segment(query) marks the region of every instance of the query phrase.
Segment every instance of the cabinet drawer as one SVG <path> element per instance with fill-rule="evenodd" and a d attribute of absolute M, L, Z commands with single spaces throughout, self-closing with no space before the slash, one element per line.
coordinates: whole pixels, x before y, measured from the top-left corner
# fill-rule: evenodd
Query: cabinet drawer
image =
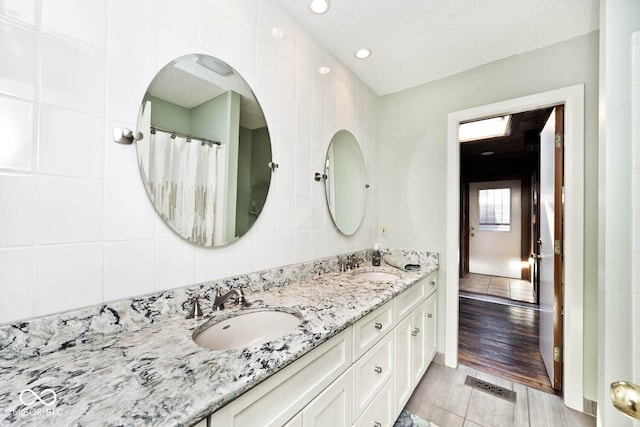
<path fill-rule="evenodd" d="M 384 336 L 393 329 L 395 321 L 394 312 L 396 307 L 393 299 L 358 321 L 353 326 L 353 354 L 354 360 L 358 359 L 378 342 Z"/>
<path fill-rule="evenodd" d="M 432 276 L 428 276 L 427 278 L 421 280 L 399 295 L 396 299 L 397 318 L 399 322 L 416 307 L 426 296 L 427 279 Z"/>
<path fill-rule="evenodd" d="M 378 394 L 372 401 L 354 425 L 354 427 L 372 427 L 376 426 L 387 427 L 391 427 L 395 424 L 395 407 L 394 388 L 393 386 L 394 380 L 392 376 L 385 384 Z"/>
<path fill-rule="evenodd" d="M 331 339 L 320 347 L 309 353 L 228 404 L 213 414 L 209 420 L 212 426 L 238 427 L 259 426 L 282 426 L 289 420 L 317 395 L 349 368 L 352 360 L 352 334 L 351 330 L 347 329 Z"/>
<path fill-rule="evenodd" d="M 424 279 L 423 279 L 426 283 L 426 296 L 430 295 L 437 290 L 438 286 L 437 275 L 437 271 L 432 273 Z"/>
<path fill-rule="evenodd" d="M 386 382 L 393 376 L 395 368 L 395 334 L 389 333 L 378 342 L 375 346 L 353 365 L 354 386 L 353 393 L 354 404 L 353 407 L 354 421 L 361 415 L 366 408 L 376 396 Z"/>

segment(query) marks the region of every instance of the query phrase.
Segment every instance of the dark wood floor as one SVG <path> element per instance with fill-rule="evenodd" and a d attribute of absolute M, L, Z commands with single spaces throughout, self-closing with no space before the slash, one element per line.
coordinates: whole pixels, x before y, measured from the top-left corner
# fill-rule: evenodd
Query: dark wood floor
<path fill-rule="evenodd" d="M 464 298 L 460 298 L 459 309 L 459 362 L 464 365 L 506 378 L 554 394 L 539 350 L 538 319 L 539 312 L 536 310 Z"/>

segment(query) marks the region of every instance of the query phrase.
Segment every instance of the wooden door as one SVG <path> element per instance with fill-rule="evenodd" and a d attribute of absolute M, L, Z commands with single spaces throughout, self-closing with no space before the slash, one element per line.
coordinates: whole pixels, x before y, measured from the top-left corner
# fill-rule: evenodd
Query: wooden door
<path fill-rule="evenodd" d="M 555 108 L 541 133 L 540 158 L 539 217 L 540 222 L 539 251 L 537 255 L 539 259 L 539 274 L 540 286 L 539 290 L 540 312 L 540 349 L 553 389 L 562 390 L 562 362 L 563 334 L 562 327 L 563 293 L 562 285 L 563 273 L 563 258 L 562 254 L 563 238 L 563 137 L 564 108 L 560 106 Z"/>

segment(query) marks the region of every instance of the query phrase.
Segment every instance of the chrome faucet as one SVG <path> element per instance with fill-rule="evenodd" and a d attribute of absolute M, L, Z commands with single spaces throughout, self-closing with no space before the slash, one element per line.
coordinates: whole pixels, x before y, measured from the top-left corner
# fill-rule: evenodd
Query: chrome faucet
<path fill-rule="evenodd" d="M 226 293 L 223 296 L 219 287 L 217 290 L 213 305 L 214 310 L 220 310 L 224 309 L 224 303 L 232 297 L 235 304 L 245 304 L 246 300 L 242 290 L 239 286 L 238 288 L 232 288 Z"/>
<path fill-rule="evenodd" d="M 349 255 L 347 258 L 346 265 L 345 265 L 347 270 L 350 270 L 355 268 L 359 268 L 360 264 L 360 261 L 364 261 L 362 262 L 365 263 L 368 261 L 363 257 L 361 256 L 357 257 L 354 255 Z M 343 271 L 345 270 L 340 270 Z"/>
<path fill-rule="evenodd" d="M 364 265 L 365 263 L 366 265 L 367 261 L 366 258 L 362 256 L 359 256 L 355 258 L 354 262 L 355 268 L 359 268 L 360 266 L 359 260 L 360 261 L 362 261 Z"/>

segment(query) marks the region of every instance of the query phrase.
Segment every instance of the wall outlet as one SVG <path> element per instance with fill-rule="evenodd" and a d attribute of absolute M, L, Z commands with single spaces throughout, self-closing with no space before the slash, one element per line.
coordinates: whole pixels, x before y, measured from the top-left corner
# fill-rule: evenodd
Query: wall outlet
<path fill-rule="evenodd" d="M 388 237 L 388 229 L 386 225 L 383 225 L 379 227 L 379 236 L 382 237 Z"/>

